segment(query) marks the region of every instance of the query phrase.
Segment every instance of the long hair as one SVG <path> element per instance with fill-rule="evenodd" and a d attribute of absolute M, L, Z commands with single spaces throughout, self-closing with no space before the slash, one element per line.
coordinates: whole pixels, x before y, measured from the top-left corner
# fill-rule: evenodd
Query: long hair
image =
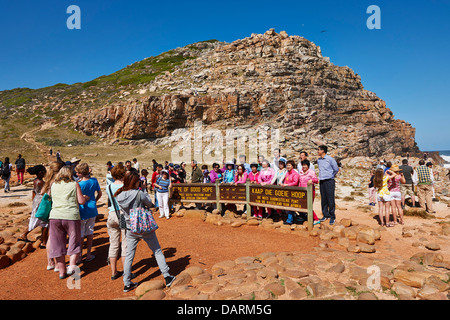
<path fill-rule="evenodd" d="M 42 194 L 47 193 L 50 188 L 52 183 L 53 183 L 57 173 L 59 172 L 64 165 L 64 163 L 57 161 L 53 161 L 50 165 L 44 180 L 45 182 L 41 192 Z"/>
<path fill-rule="evenodd" d="M 123 186 L 116 191 L 114 195 L 114 197 L 117 197 L 121 192 L 130 190 L 135 189 L 136 184 L 140 181 L 140 177 L 138 173 L 135 171 L 128 171 L 125 175 L 124 177 Z"/>
<path fill-rule="evenodd" d="M 37 175 L 41 172 L 45 172 L 46 170 L 45 166 L 41 165 L 36 165 L 32 167 L 31 167 L 26 170 L 29 174 L 33 175 Z"/>
<path fill-rule="evenodd" d="M 54 183 L 59 183 L 63 181 L 63 182 L 67 183 L 73 181 L 72 170 L 69 166 L 65 166 L 60 169 L 60 170 L 56 175 L 54 181 Z"/>
<path fill-rule="evenodd" d="M 383 185 L 383 181 L 384 171 L 382 168 L 378 168 L 377 170 L 376 168 L 375 175 L 373 180 L 374 184 L 374 187 L 378 189 L 381 189 Z"/>

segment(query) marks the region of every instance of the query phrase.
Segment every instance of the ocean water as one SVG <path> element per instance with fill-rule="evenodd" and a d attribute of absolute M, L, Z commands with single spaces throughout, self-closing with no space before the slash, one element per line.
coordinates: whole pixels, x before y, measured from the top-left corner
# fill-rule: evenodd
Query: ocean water
<path fill-rule="evenodd" d="M 445 168 L 450 168 L 450 150 L 445 150 L 447 151 L 439 151 L 440 156 L 447 162 L 444 165 Z"/>

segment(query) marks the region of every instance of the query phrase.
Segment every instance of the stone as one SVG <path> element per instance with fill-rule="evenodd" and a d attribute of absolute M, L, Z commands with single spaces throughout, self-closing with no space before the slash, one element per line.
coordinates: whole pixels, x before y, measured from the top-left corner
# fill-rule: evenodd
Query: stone
<path fill-rule="evenodd" d="M 440 248 L 439 244 L 431 242 L 432 243 L 429 243 L 425 244 L 425 247 L 430 250 L 435 251 L 440 250 Z"/>
<path fill-rule="evenodd" d="M 264 290 L 268 291 L 275 295 L 275 296 L 279 296 L 284 294 L 285 292 L 285 288 L 279 283 L 268 283 L 264 288 Z"/>
<path fill-rule="evenodd" d="M 416 293 L 413 287 L 407 285 L 402 282 L 395 282 L 392 286 L 391 288 L 396 294 L 414 298 L 416 295 Z"/>
<path fill-rule="evenodd" d="M 372 292 L 364 292 L 358 295 L 358 300 L 378 300 L 377 296 Z"/>
<path fill-rule="evenodd" d="M 339 223 L 343 226 L 346 227 L 350 227 L 352 224 L 352 220 L 349 218 L 344 218 L 342 219 L 341 219 Z"/>
<path fill-rule="evenodd" d="M 407 271 L 399 269 L 395 269 L 393 275 L 394 273 L 394 277 L 395 281 L 399 281 L 409 286 L 416 288 L 421 288 L 429 274 L 423 272 L 415 271 Z"/>
<path fill-rule="evenodd" d="M 1 269 L 5 268 L 11 264 L 11 258 L 8 256 L 4 255 L 0 255 L 0 269 Z"/>
<path fill-rule="evenodd" d="M 26 254 L 21 249 L 16 247 L 12 247 L 6 254 L 11 260 L 12 263 L 14 263 L 21 260 L 26 257 Z"/>
<path fill-rule="evenodd" d="M 161 280 L 151 280 L 142 283 L 136 288 L 135 292 L 136 296 L 140 296 L 144 295 L 147 291 L 154 290 L 159 290 L 164 288 L 165 286 L 165 282 Z"/>
<path fill-rule="evenodd" d="M 289 293 L 289 298 L 292 300 L 302 300 L 307 298 L 308 297 L 305 289 L 300 287 L 293 290 Z"/>
<path fill-rule="evenodd" d="M 220 290 L 218 291 L 212 295 L 212 299 L 215 300 L 234 300 L 238 299 L 241 295 L 238 291 L 234 290 Z"/>
<path fill-rule="evenodd" d="M 182 271 L 182 273 L 186 273 L 193 277 L 197 276 L 205 272 L 201 267 L 197 266 L 191 266 L 193 267 L 189 267 Z"/>
<path fill-rule="evenodd" d="M 180 273 L 180 274 L 176 276 L 176 278 L 173 282 L 171 286 L 171 287 L 175 287 L 177 286 L 189 284 L 192 279 L 191 275 L 187 273 Z"/>
<path fill-rule="evenodd" d="M 196 219 L 204 221 L 206 220 L 207 212 L 208 211 L 202 210 L 197 210 L 193 209 L 195 210 L 186 210 L 183 217 L 189 219 Z"/>
<path fill-rule="evenodd" d="M 166 295 L 163 290 L 149 290 L 151 291 L 147 291 L 139 300 L 162 300 L 164 299 Z"/>
<path fill-rule="evenodd" d="M 375 246 L 363 243 L 359 243 L 358 246 L 360 247 L 360 251 L 366 253 L 375 253 L 376 251 L 376 250 Z"/>

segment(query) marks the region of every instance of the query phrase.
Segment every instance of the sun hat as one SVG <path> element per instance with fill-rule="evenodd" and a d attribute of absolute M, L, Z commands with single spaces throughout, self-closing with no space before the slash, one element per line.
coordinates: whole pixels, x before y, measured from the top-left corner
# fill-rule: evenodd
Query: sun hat
<path fill-rule="evenodd" d="M 81 159 L 75 157 L 70 160 L 73 164 L 74 163 L 81 161 Z"/>
<path fill-rule="evenodd" d="M 390 169 L 392 171 L 397 172 L 402 171 L 402 168 L 401 170 L 397 164 L 393 165 Z"/>

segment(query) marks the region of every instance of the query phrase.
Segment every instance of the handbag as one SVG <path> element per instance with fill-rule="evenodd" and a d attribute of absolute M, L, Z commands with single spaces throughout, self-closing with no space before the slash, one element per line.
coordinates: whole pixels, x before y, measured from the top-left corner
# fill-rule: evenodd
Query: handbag
<path fill-rule="evenodd" d="M 141 192 L 138 192 L 137 199 L 136 197 L 135 203 L 129 214 L 130 216 L 130 231 L 137 234 L 140 234 L 148 232 L 153 232 L 159 228 L 152 214 L 152 212 L 143 206 L 141 200 Z"/>
<path fill-rule="evenodd" d="M 35 214 L 35 217 L 42 221 L 46 223 L 48 223 L 49 217 L 50 212 L 52 208 L 52 201 L 47 193 L 46 192 L 43 196 L 38 208 Z"/>
<path fill-rule="evenodd" d="M 114 201 L 114 197 L 113 197 L 111 189 L 111 185 L 109 185 L 108 188 L 109 193 L 111 196 L 112 201 L 111 201 L 114 207 L 119 223 L 119 228 L 122 229 L 126 229 L 126 222 L 124 214 L 116 207 L 116 201 Z"/>

